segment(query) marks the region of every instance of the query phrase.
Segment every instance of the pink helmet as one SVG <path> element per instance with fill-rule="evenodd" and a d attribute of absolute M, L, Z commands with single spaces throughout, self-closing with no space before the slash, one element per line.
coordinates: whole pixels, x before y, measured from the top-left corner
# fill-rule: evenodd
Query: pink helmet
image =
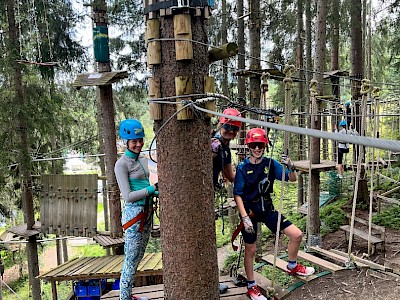
<path fill-rule="evenodd" d="M 234 126 L 241 127 L 242 123 L 241 121 L 232 120 L 228 118 L 221 116 L 219 120 L 219 123 L 224 124 L 230 124 Z M 241 115 L 239 111 L 233 108 L 226 108 L 223 112 L 223 114 L 234 116 L 241 117 Z"/>

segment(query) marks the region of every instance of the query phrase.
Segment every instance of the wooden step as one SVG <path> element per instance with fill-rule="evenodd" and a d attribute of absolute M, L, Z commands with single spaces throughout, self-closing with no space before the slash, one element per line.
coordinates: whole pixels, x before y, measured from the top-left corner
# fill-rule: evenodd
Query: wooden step
<path fill-rule="evenodd" d="M 309 248 L 310 250 L 322 255 L 326 257 L 341 263 L 345 264 L 348 258 L 338 254 L 337 254 L 328 250 L 313 246 Z M 358 266 L 362 268 L 368 268 L 369 266 L 360 262 L 358 262 L 357 265 Z"/>
<path fill-rule="evenodd" d="M 383 266 L 367 260 L 365 259 L 360 258 L 356 256 L 354 256 L 354 260 L 358 263 L 362 263 L 367 265 L 372 269 L 385 271 L 389 272 L 393 272 L 393 269 Z M 348 257 L 348 254 L 339 250 L 333 249 L 329 250 L 346 258 Z"/>
<path fill-rule="evenodd" d="M 363 239 L 368 241 L 368 232 L 355 228 L 353 228 L 353 231 L 354 235 L 359 237 Z M 374 236 L 370 236 L 371 243 L 374 245 L 375 244 L 383 243 L 384 242 L 383 240 L 379 238 Z M 350 233 L 350 225 L 342 225 L 344 226 L 340 226 L 340 229 L 349 233 Z"/>
<path fill-rule="evenodd" d="M 286 272 L 288 263 L 284 260 L 277 257 L 276 260 L 276 267 Z M 300 280 L 306 282 L 308 282 L 319 277 L 314 274 L 313 275 L 307 276 L 293 276 Z M 263 255 L 262 260 L 263 260 L 272 265 L 273 265 L 274 261 L 274 256 L 271 254 L 269 254 L 264 256 Z"/>
<path fill-rule="evenodd" d="M 325 260 L 308 253 L 307 253 L 300 250 L 298 252 L 298 257 L 299 257 L 313 264 L 317 265 L 326 270 L 328 270 L 332 272 L 336 272 L 345 269 L 345 268 Z"/>

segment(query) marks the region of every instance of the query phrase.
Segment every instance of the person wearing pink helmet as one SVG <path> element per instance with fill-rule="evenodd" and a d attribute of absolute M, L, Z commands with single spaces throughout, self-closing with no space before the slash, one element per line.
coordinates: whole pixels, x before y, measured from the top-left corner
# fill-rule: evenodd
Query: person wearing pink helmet
<path fill-rule="evenodd" d="M 242 122 L 230 119 L 229 117 L 221 116 L 219 120 L 219 132 L 212 138 L 211 143 L 211 147 L 213 155 L 213 181 L 214 187 L 218 187 L 221 184 L 218 179 L 221 172 L 226 179 L 230 182 L 233 182 L 235 177 L 235 172 L 232 166 L 232 159 L 231 152 L 229 146 L 231 140 L 235 139 L 237 134 L 241 128 Z M 228 108 L 222 112 L 226 115 L 231 116 L 242 117 L 239 111 L 233 108 Z"/>
<path fill-rule="evenodd" d="M 264 157 L 264 153 L 269 141 L 265 130 L 261 128 L 253 128 L 247 132 L 245 141 L 250 151 L 250 156 L 243 161 L 237 166 L 234 184 L 234 197 L 241 217 L 242 235 L 245 245 L 244 263 L 247 279 L 247 285 L 248 289 L 247 294 L 252 300 L 267 300 L 262 294 L 254 279 L 254 271 L 253 267 L 256 250 L 257 228 L 257 223 L 262 221 L 274 234 L 277 230 L 278 213 L 274 208 L 271 196 L 273 192 L 273 185 L 275 180 L 281 180 L 284 171 L 285 181 L 297 181 L 297 176 L 293 169 L 294 165 L 288 156 L 284 155 L 282 157 L 281 164 L 275 160 L 271 158 Z M 281 218 L 280 229 L 289 239 L 288 248 L 288 261 L 287 270 L 288 274 L 293 275 L 307 276 L 314 273 L 314 268 L 310 267 L 306 267 L 297 262 L 297 255 L 302 238 L 302 231 L 288 220 L 282 214 Z M 282 164 L 286 165 L 288 169 L 283 168 Z"/>

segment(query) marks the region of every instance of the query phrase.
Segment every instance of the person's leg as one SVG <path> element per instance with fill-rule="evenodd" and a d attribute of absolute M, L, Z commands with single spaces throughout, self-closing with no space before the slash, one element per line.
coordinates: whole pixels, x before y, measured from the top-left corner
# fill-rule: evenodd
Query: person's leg
<path fill-rule="evenodd" d="M 288 260 L 291 261 L 295 261 L 297 260 L 297 256 L 300 244 L 302 240 L 302 233 L 300 229 L 296 226 L 292 224 L 283 230 L 283 233 L 289 238 L 288 249 Z"/>
<path fill-rule="evenodd" d="M 132 289 L 134 286 L 135 276 L 138 264 L 143 256 L 144 251 L 143 248 L 143 242 L 145 238 L 147 242 L 150 231 L 147 227 L 148 234 L 147 238 L 143 234 L 139 232 L 140 225 L 140 221 L 129 227 L 125 232 L 124 257 L 124 261 L 121 273 L 120 284 L 120 300 L 132 300 Z M 144 209 L 139 206 L 130 206 L 129 208 L 125 208 L 123 216 L 123 223 L 125 223 L 140 213 Z"/>
<path fill-rule="evenodd" d="M 295 225 L 291 224 L 291 225 L 282 230 L 284 234 L 289 237 L 288 250 L 288 263 L 287 270 L 290 275 L 294 275 L 307 276 L 312 274 L 316 271 L 311 267 L 306 267 L 297 262 L 297 257 L 301 241 L 302 241 L 302 231 Z"/>
<path fill-rule="evenodd" d="M 256 251 L 256 243 L 250 244 L 245 243 L 244 260 L 244 266 L 246 274 L 247 280 L 250 281 L 254 281 L 254 259 Z"/>
<path fill-rule="evenodd" d="M 342 166 L 343 160 L 343 152 L 341 148 L 338 148 L 338 159 L 337 170 L 339 175 L 342 176 L 343 176 L 343 164 Z"/>

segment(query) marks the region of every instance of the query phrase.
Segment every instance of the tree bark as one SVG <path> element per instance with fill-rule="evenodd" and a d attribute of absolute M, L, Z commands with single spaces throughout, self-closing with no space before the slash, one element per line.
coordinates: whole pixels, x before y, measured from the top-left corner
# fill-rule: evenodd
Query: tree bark
<path fill-rule="evenodd" d="M 249 10 L 251 13 L 249 19 L 248 25 L 249 29 L 250 49 L 250 70 L 255 72 L 255 76 L 250 77 L 249 91 L 250 105 L 252 107 L 260 107 L 260 97 L 261 93 L 260 89 L 261 79 L 261 70 L 260 59 L 261 47 L 260 40 L 261 36 L 260 34 L 261 30 L 260 9 L 260 0 L 249 0 Z M 259 115 L 253 112 L 250 112 L 250 119 L 258 119 Z"/>
<path fill-rule="evenodd" d="M 117 160 L 115 120 L 114 118 L 115 112 L 111 85 L 98 86 L 99 94 L 99 99 L 98 99 L 101 109 L 100 113 L 98 112 L 101 122 L 99 126 L 103 136 L 105 155 L 105 161 L 107 181 L 107 189 L 109 197 L 110 223 L 110 237 L 121 237 L 122 235 L 120 194 L 116 180 L 114 170 L 114 166 Z M 97 0 L 93 6 L 94 20 L 95 26 L 108 26 L 107 17 L 107 8 L 105 0 Z M 110 62 L 98 62 L 98 72 L 111 72 L 111 67 Z M 122 254 L 123 250 L 121 246 L 114 254 Z"/>
<path fill-rule="evenodd" d="M 331 70 L 339 70 L 339 46 L 340 14 L 340 0 L 332 0 L 331 7 L 331 21 L 332 19 L 331 28 Z M 332 87 L 332 94 L 335 98 L 335 100 L 331 105 L 330 109 L 332 117 L 331 120 L 331 129 L 338 125 L 338 120 L 337 111 L 335 105 L 340 104 L 340 82 L 338 77 L 331 77 Z M 333 161 L 336 161 L 337 142 L 332 141 L 332 149 L 331 147 Z"/>
<path fill-rule="evenodd" d="M 160 216 L 163 257 L 164 295 L 165 299 L 189 299 L 198 300 L 219 298 L 217 254 L 215 235 L 214 195 L 211 175 L 212 163 L 209 142 L 210 124 L 208 119 L 179 120 L 175 117 L 165 124 L 176 110 L 176 105 L 162 105 L 162 121 L 155 121 L 155 129 L 165 125 L 157 138 L 157 152 L 160 199 Z M 193 93 L 203 93 L 204 76 L 208 73 L 207 48 L 197 43 L 193 43 L 193 56 L 197 59 L 177 61 L 175 57 L 174 46 L 174 41 L 163 41 L 161 54 L 162 64 L 153 66 L 153 78 L 161 78 L 161 97 L 170 97 L 176 95 L 175 78 L 181 76 L 190 77 L 192 81 Z M 192 39 L 207 44 L 207 21 L 200 17 L 191 16 L 191 23 Z M 160 38 L 172 39 L 174 35 L 174 22 L 170 15 L 160 18 Z"/>
<path fill-rule="evenodd" d="M 29 112 L 27 111 L 23 85 L 21 67 L 16 61 L 19 57 L 18 52 L 19 48 L 19 42 L 18 31 L 15 23 L 14 4 L 14 0 L 7 0 L 7 11 L 9 30 L 9 60 L 14 72 L 13 76 L 15 103 L 16 109 L 18 110 L 17 119 L 19 130 L 20 147 L 19 150 L 19 168 L 22 193 L 22 205 L 24 217 L 24 221 L 27 225 L 28 230 L 32 229 L 35 223 L 34 216 L 34 210 L 32 188 L 33 187 L 31 173 L 31 157 L 29 151 L 29 139 L 27 121 L 29 117 Z M 28 265 L 29 282 L 32 288 L 32 298 L 35 300 L 41 299 L 40 288 L 40 280 L 36 278 L 39 274 L 38 254 L 36 238 L 36 234 L 29 238 L 26 248 Z"/>
<path fill-rule="evenodd" d="M 304 75 L 304 37 L 304 22 L 303 17 L 304 9 L 303 0 L 297 0 L 297 46 L 296 53 L 297 67 L 299 70 L 298 77 L 299 75 L 300 81 L 297 85 L 298 89 L 298 97 L 299 101 L 298 106 L 298 111 L 303 112 L 305 111 L 305 104 L 307 101 L 304 96 L 304 81 L 303 83 Z M 301 160 L 306 159 L 305 152 L 305 135 L 299 135 L 298 140 L 297 147 L 298 159 Z M 304 129 L 305 125 L 305 115 L 299 115 L 298 120 L 298 126 Z"/>
<path fill-rule="evenodd" d="M 226 0 L 222 0 L 221 3 L 222 14 L 221 33 L 221 45 L 227 43 L 227 4 Z M 222 91 L 224 95 L 229 97 L 228 80 L 228 69 L 227 65 L 228 63 L 228 59 L 223 59 L 222 62 L 223 79 L 222 82 Z"/>
<path fill-rule="evenodd" d="M 243 8 L 243 0 L 238 0 L 236 1 L 237 7 L 237 12 L 238 18 L 237 22 L 238 28 L 237 32 L 238 36 L 237 40 L 238 42 L 238 63 L 237 65 L 239 70 L 244 70 L 245 68 L 245 30 L 243 14 L 244 13 Z M 238 91 L 238 95 L 239 99 L 245 99 L 246 97 L 246 93 L 245 78 L 240 76 L 238 78 L 238 86 L 237 84 Z"/>
<path fill-rule="evenodd" d="M 325 70 L 326 26 L 327 4 L 325 0 L 318 0 L 317 3 L 316 39 L 316 46 L 314 66 L 314 78 L 318 83 L 316 87 L 317 95 L 323 95 L 323 73 Z M 311 245 L 321 245 L 320 226 L 319 206 L 320 188 L 320 175 L 318 171 L 311 171 L 311 174 L 309 184 L 311 185 L 309 198 L 308 231 L 309 229 L 308 243 Z M 321 130 L 321 117 L 319 116 L 322 109 L 321 101 L 313 97 L 311 129 Z M 320 163 L 320 138 L 311 138 L 311 150 L 310 165 Z"/>

